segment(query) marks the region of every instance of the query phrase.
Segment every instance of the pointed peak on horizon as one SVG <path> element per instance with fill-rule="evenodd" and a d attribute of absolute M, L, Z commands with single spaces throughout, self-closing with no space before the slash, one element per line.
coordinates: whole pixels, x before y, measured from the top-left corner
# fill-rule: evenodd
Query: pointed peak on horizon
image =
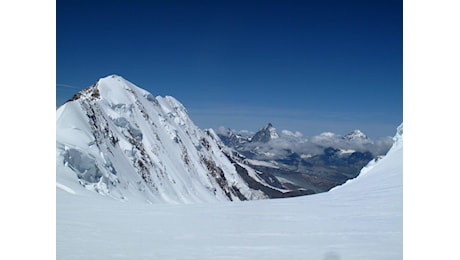
<path fill-rule="evenodd" d="M 356 129 L 344 136 L 343 135 L 343 139 L 350 141 L 357 140 L 369 140 L 368 136 L 361 131 L 362 130 Z"/>
<path fill-rule="evenodd" d="M 265 143 L 270 141 L 270 140 L 279 138 L 279 136 L 276 130 L 271 123 L 268 123 L 268 125 L 262 128 L 255 134 L 254 135 L 251 140 L 253 142 L 261 142 Z"/>

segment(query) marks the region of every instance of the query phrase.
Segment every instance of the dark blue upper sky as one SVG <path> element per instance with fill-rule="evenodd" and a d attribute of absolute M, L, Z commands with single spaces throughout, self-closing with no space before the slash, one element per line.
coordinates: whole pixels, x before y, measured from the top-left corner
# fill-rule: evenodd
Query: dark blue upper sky
<path fill-rule="evenodd" d="M 279 129 L 299 130 L 305 135 L 312 135 L 327 131 L 344 134 L 354 129 L 360 129 L 372 137 L 391 136 L 402 121 L 403 110 L 402 63 L 403 24 L 402 19 L 402 1 L 200 1 L 69 1 L 57 0 L 56 99 L 58 106 L 75 93 L 107 75 L 117 74 L 156 95 L 171 95 L 184 104 L 194 122 L 201 128 L 224 126 L 239 130 L 244 129 L 255 131 L 269 122 Z"/>

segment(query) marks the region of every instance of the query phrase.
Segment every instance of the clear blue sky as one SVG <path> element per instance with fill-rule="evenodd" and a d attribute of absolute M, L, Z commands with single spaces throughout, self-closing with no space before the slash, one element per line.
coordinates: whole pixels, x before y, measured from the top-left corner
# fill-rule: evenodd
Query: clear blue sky
<path fill-rule="evenodd" d="M 270 122 L 277 128 L 301 132 L 307 136 L 326 131 L 344 134 L 358 128 L 373 138 L 393 135 L 403 116 L 402 55 L 403 32 L 402 1 L 383 0 L 379 1 L 190 1 L 69 1 L 57 0 L 56 19 L 56 104 L 60 105 L 78 91 L 89 86 L 102 77 L 112 74 L 117 74 L 156 95 L 171 95 L 184 104 L 194 122 L 201 128 L 224 126 L 238 130 L 245 129 L 255 131 Z"/>

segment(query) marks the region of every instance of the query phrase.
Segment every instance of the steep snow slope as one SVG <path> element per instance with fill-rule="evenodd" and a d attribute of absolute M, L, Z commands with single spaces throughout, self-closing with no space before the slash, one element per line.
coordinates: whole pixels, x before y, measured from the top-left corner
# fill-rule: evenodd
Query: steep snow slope
<path fill-rule="evenodd" d="M 155 203 L 184 203 L 255 199 L 268 197 L 260 191 L 251 189 L 239 175 L 234 166 L 222 152 L 209 132 L 197 128 L 187 115 L 187 111 L 178 101 L 171 97 L 156 97 L 118 76 L 114 75 L 100 79 L 96 84 L 81 92 L 57 110 L 56 121 L 56 130 L 57 152 L 56 156 L 57 188 L 71 187 L 79 192 L 79 188 L 75 184 L 83 186 L 88 189 L 119 200 L 137 200 Z"/>
<path fill-rule="evenodd" d="M 385 157 L 371 164 L 363 170 L 360 176 L 328 192 L 304 197 L 240 202 L 185 205 L 160 204 L 150 205 L 134 201 L 121 203 L 82 189 L 76 190 L 71 187 L 60 185 L 57 189 L 57 259 L 300 259 L 343 260 L 370 259 L 374 260 L 403 259 L 402 213 L 403 136 L 401 124 L 395 137 L 395 143 Z"/>

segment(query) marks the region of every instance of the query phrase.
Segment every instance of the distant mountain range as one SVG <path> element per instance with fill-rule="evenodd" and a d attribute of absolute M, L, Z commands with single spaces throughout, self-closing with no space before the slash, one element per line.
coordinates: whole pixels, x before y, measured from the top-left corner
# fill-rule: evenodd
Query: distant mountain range
<path fill-rule="evenodd" d="M 390 136 L 384 141 L 374 142 L 359 130 L 355 130 L 343 136 L 328 132 L 307 139 L 301 134 L 284 130 L 280 136 L 272 124 L 267 125 L 252 135 L 246 132 L 242 135 L 231 129 L 219 128 L 218 135 L 224 144 L 232 148 L 244 158 L 244 162 L 264 174 L 266 181 L 279 188 L 302 189 L 312 190 L 316 193 L 326 191 L 351 179 L 356 177 L 361 169 L 371 160 L 379 158 L 386 153 L 393 143 Z"/>
<path fill-rule="evenodd" d="M 139 200 L 154 203 L 184 203 L 243 200 L 290 197 L 324 192 L 358 175 L 362 167 L 387 151 L 392 143 L 375 143 L 358 130 L 341 137 L 328 132 L 307 140 L 300 134 L 284 131 L 280 135 L 271 123 L 253 135 L 242 135 L 230 130 L 199 129 L 188 116 L 186 108 L 172 96 L 157 97 L 117 75 L 112 75 L 101 79 L 90 87 L 76 94 L 73 98 L 57 109 L 56 116 L 56 180 L 58 188 L 78 187 L 120 200 Z"/>

